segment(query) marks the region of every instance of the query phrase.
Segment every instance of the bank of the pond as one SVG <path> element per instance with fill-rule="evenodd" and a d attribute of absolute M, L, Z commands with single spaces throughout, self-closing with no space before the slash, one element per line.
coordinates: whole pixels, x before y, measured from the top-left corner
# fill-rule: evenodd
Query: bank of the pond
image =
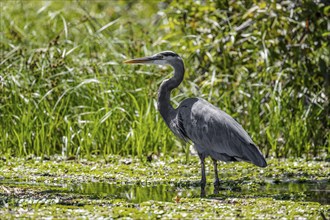
<path fill-rule="evenodd" d="M 321 219 L 330 217 L 330 208 L 329 201 L 330 183 L 329 179 L 330 167 L 329 162 L 294 160 L 268 160 L 269 167 L 262 169 L 246 163 L 220 163 L 219 168 L 222 189 L 217 195 L 213 194 L 213 173 L 211 161 L 207 162 L 207 198 L 199 198 L 200 165 L 197 158 L 193 157 L 187 162 L 184 156 L 180 156 L 174 159 L 155 158 L 150 162 L 142 162 L 138 159 L 113 156 L 105 159 L 83 160 L 66 160 L 56 157 L 44 161 L 37 158 L 21 159 L 23 158 L 4 159 L 0 161 L 0 215 L 8 217 L 44 217 L 48 216 L 66 218 L 83 216 L 87 218 L 102 217 L 164 218 L 222 218 L 226 217 L 265 218 L 279 218 L 283 217 L 292 218 L 300 217 Z"/>

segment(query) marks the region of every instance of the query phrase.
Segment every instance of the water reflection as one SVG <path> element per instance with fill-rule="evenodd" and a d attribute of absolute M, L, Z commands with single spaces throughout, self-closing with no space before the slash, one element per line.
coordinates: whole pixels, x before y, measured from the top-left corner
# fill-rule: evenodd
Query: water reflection
<path fill-rule="evenodd" d="M 186 197 L 191 198 L 200 196 L 200 188 L 195 184 L 192 186 L 177 187 L 172 185 L 160 184 L 151 185 L 147 186 L 127 184 L 123 185 L 95 182 L 91 183 L 82 183 L 69 186 L 68 190 L 73 193 L 86 194 L 101 196 L 107 196 L 124 199 L 134 203 L 138 203 L 151 200 L 160 201 L 173 202 L 178 197 Z M 330 204 L 330 186 L 328 182 L 302 183 L 297 183 L 291 182 L 289 183 L 278 183 L 280 184 L 268 183 L 260 187 L 252 189 L 249 187 L 242 186 L 236 191 L 229 188 L 221 191 L 215 197 L 219 196 L 222 198 L 227 197 L 258 197 L 263 196 L 272 197 L 276 199 L 306 201 L 313 201 L 325 204 Z M 213 191 L 213 187 L 209 186 L 207 189 L 207 195 L 211 195 Z"/>
<path fill-rule="evenodd" d="M 151 200 L 169 202 L 173 202 L 181 198 L 200 198 L 200 188 L 198 182 L 190 183 L 184 183 L 183 185 L 163 184 L 159 184 L 155 183 L 150 185 L 121 184 L 117 184 L 102 182 L 87 182 L 68 185 L 62 185 L 64 192 L 89 195 L 96 198 L 112 198 L 125 199 L 133 203 L 139 203 Z M 330 204 L 330 181 L 318 181 L 305 183 L 293 182 L 287 182 L 275 183 L 269 182 L 263 185 L 256 185 L 252 183 L 242 183 L 240 184 L 233 181 L 231 182 L 222 182 L 221 186 L 223 187 L 217 195 L 212 195 L 213 191 L 213 187 L 209 184 L 206 188 L 206 194 L 210 197 L 218 199 L 233 198 L 249 198 L 268 197 L 280 200 L 307 201 L 311 201 L 318 202 L 322 204 Z M 19 185 L 44 186 L 61 186 L 56 184 L 54 185 L 50 183 L 46 184 L 7 179 L 1 179 L 0 185 L 6 186 L 7 185 L 19 187 Z M 53 193 L 51 189 L 48 193 Z"/>
<path fill-rule="evenodd" d="M 313 201 L 318 202 L 322 204 L 330 204 L 330 187 L 329 183 L 325 182 L 303 183 L 297 183 L 287 182 L 289 183 L 268 184 L 261 189 L 263 191 L 268 194 L 275 195 L 274 197 L 280 199 L 289 199 L 294 200 L 299 198 L 303 198 L 303 201 Z"/>
<path fill-rule="evenodd" d="M 160 201 L 171 202 L 175 201 L 176 197 L 199 197 L 200 191 L 200 187 L 191 187 L 181 188 L 169 185 L 162 184 L 158 184 L 150 186 L 134 185 L 130 184 L 126 185 L 111 184 L 105 183 L 96 182 L 92 183 L 86 183 L 71 185 L 68 190 L 74 193 L 95 195 L 100 196 L 110 196 L 114 198 L 118 198 L 125 199 L 129 201 L 134 203 L 138 203 L 151 200 Z"/>

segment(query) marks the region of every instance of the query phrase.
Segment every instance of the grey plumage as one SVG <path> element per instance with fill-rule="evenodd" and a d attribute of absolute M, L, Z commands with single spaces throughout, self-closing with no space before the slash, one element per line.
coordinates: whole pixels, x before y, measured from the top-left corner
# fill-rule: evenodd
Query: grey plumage
<path fill-rule="evenodd" d="M 125 63 L 155 64 L 162 65 L 171 65 L 174 69 L 174 76 L 166 80 L 161 84 L 158 95 L 158 109 L 167 125 L 174 134 L 183 140 L 192 142 L 201 160 L 202 170 L 202 178 L 201 182 L 202 190 L 202 194 L 205 194 L 205 187 L 206 183 L 204 159 L 210 155 L 214 163 L 215 179 L 215 192 L 219 188 L 219 183 L 216 160 L 225 161 L 244 161 L 252 163 L 260 167 L 266 167 L 267 165 L 265 158 L 247 133 L 238 122 L 226 113 L 203 99 L 199 98 L 189 98 L 185 100 L 175 109 L 170 103 L 170 94 L 173 89 L 179 86 L 183 79 L 184 75 L 184 65 L 181 57 L 171 51 L 164 51 L 152 56 L 125 61 Z"/>

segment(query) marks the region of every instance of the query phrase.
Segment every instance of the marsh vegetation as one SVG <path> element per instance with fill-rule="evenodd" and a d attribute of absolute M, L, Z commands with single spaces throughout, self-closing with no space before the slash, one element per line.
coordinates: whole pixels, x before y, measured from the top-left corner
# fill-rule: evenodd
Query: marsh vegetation
<path fill-rule="evenodd" d="M 103 216 L 143 218 L 195 217 L 197 212 L 201 217 L 258 217 L 262 218 L 299 216 L 311 218 L 329 215 L 329 199 L 329 184 L 330 120 L 329 115 L 330 77 L 329 20 L 330 6 L 323 3 L 282 1 L 177 1 L 97 1 L 93 3 L 86 1 L 1 1 L 0 40 L 0 143 L 1 213 L 18 217 L 70 216 L 70 213 L 79 216 L 83 213 L 90 217 Z M 157 89 L 162 80 L 169 77 L 172 70 L 165 68 L 121 65 L 124 59 L 154 54 L 164 50 L 172 50 L 181 55 L 186 65 L 185 82 L 172 94 L 173 106 L 188 97 L 202 97 L 230 114 L 242 124 L 270 162 L 269 168 L 261 169 L 245 164 L 222 164 L 220 177 L 225 188 L 220 194 L 201 199 L 193 193 L 200 179 L 197 158 L 191 156 L 189 145 L 179 142 L 165 125 L 156 109 Z M 156 195 L 160 191 L 159 199 L 130 200 L 123 196 L 111 196 L 122 187 L 133 192 L 141 191 Z M 112 185 L 99 192 L 90 182 Z M 156 188 L 140 188 L 149 181 Z M 290 189 L 276 191 L 276 185 Z M 315 194 L 313 201 L 312 191 L 317 189 L 321 194 Z"/>

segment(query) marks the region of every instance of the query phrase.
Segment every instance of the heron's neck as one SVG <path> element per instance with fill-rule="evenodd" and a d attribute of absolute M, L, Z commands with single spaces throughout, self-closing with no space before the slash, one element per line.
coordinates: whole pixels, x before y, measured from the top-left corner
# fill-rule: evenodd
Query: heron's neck
<path fill-rule="evenodd" d="M 182 61 L 178 60 L 177 62 L 171 65 L 174 69 L 174 75 L 173 77 L 162 82 L 162 83 L 159 89 L 158 96 L 158 109 L 160 113 L 164 119 L 167 124 L 168 125 L 169 125 L 170 119 L 171 114 L 174 110 L 173 106 L 170 103 L 170 96 L 171 92 L 173 89 L 178 87 L 183 80 L 184 74 L 184 65 Z"/>

